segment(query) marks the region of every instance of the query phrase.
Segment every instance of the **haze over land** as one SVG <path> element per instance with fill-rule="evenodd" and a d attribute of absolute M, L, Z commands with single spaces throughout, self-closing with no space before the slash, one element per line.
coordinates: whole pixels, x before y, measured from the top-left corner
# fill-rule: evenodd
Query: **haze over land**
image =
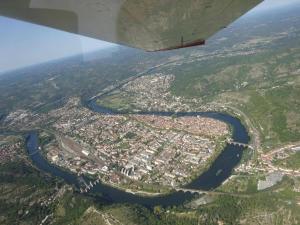
<path fill-rule="evenodd" d="M 49 28 L 24 22 L 0 16 L 0 24 L 5 30 L 5 32 L 1 33 L 0 40 L 0 74 L 16 69 L 32 65 L 36 65 L 45 62 L 71 56 L 73 55 L 80 54 L 85 55 L 92 51 L 94 51 L 107 48 L 116 47 L 117 45 L 106 42 L 64 32 Z M 299 4 L 299 0 L 290 0 L 286 1 L 278 0 L 265 0 L 263 3 L 248 13 L 245 17 L 262 13 L 266 11 L 275 11 L 278 7 L 279 11 L 283 7 L 291 5 Z"/>
<path fill-rule="evenodd" d="M 96 53 L 89 56 L 94 60 L 86 61 L 80 56 L 51 62 L 9 73 L 0 77 L 0 185 L 1 189 L 0 224 L 39 224 L 44 220 L 50 224 L 247 224 L 300 224 L 300 150 L 300 101 L 300 6 L 297 0 L 291 7 L 278 6 L 260 13 L 250 13 L 210 39 L 206 46 L 156 53 L 148 53 L 138 50 L 121 47 L 116 50 Z M 104 181 L 123 190 L 150 196 L 168 192 L 186 183 L 209 167 L 229 137 L 230 129 L 220 121 L 195 117 L 177 118 L 176 114 L 169 117 L 138 115 L 142 111 L 155 111 L 186 112 L 211 110 L 225 112 L 241 119 L 251 134 L 250 148 L 244 151 L 242 160 L 225 183 L 209 194 L 195 195 L 192 201 L 177 207 L 164 208 L 159 206 L 149 209 L 139 205 L 109 204 L 92 194 L 83 195 L 79 192 L 90 192 L 83 183 L 80 191 L 61 180 L 38 170 L 30 159 L 24 147 L 24 134 L 31 130 L 38 130 L 41 152 L 48 161 L 65 169 L 94 176 L 93 172 Z M 108 115 L 95 113 L 86 107 L 87 100 L 99 95 L 96 104 L 138 114 Z"/>

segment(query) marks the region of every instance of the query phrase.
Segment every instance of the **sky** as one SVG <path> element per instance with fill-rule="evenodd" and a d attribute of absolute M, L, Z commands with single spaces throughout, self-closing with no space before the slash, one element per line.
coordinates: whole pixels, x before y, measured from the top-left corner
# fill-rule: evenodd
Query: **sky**
<path fill-rule="evenodd" d="M 295 4 L 299 5 L 300 4 L 300 0 L 264 0 L 263 2 L 248 13 L 248 15 L 250 15 L 272 10 L 274 11 L 280 8 L 288 6 Z"/>
<path fill-rule="evenodd" d="M 100 49 L 116 46 L 110 43 L 105 42 L 77 35 L 64 32 L 49 28 L 3 17 L 0 16 L 0 74 L 12 70 L 35 64 L 66 57 L 81 53 L 85 54 L 86 53 Z M 266 10 L 274 10 L 277 8 L 296 3 L 300 3 L 300 0 L 265 0 L 263 3 L 248 13 L 249 15 L 253 15 L 256 13 L 260 13 Z"/>
<path fill-rule="evenodd" d="M 0 16 L 0 73 L 11 70 L 56 59 L 62 58 L 82 53 L 87 53 L 99 49 L 113 46 L 113 44 L 89 38 L 57 30 L 12 19 L 3 17 Z"/>

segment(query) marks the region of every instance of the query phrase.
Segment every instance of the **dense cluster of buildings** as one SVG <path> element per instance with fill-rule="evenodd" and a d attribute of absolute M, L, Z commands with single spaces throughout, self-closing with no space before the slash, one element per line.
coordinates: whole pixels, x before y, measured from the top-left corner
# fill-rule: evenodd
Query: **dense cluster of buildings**
<path fill-rule="evenodd" d="M 153 116 L 137 115 L 133 117 L 140 122 L 145 123 L 154 128 L 158 128 L 170 130 L 183 130 L 191 134 L 208 136 L 212 138 L 216 138 L 230 134 L 228 129 L 227 124 L 214 119 L 197 116 L 193 116 L 175 117 L 175 118 L 163 116 Z"/>
<path fill-rule="evenodd" d="M 68 168 L 77 173 L 87 173 L 106 177 L 112 183 L 120 183 L 124 178 L 149 183 L 156 183 L 174 186 L 181 184 L 189 179 L 192 173 L 206 166 L 207 159 L 211 157 L 216 147 L 215 139 L 223 137 L 229 133 L 227 125 L 222 122 L 208 118 L 200 117 L 181 117 L 175 118 L 151 115 L 103 115 L 94 113 L 77 105 L 74 99 L 64 107 L 50 113 L 52 117 L 58 118 L 52 127 L 60 134 L 57 137 L 58 143 L 48 145 L 48 158 L 54 163 Z"/>
<path fill-rule="evenodd" d="M 14 161 L 20 154 L 22 147 L 22 142 L 19 140 L 15 140 L 11 141 L 7 140 L 11 137 L 0 136 L 0 165 L 9 162 Z"/>
<path fill-rule="evenodd" d="M 229 134 L 229 130 L 226 124 L 220 121 L 209 118 L 194 116 L 179 117 L 171 116 L 127 114 L 119 115 L 107 115 L 96 113 L 82 106 L 79 98 L 71 98 L 63 107 L 53 110 L 46 114 L 35 114 L 25 111 L 16 111 L 6 118 L 5 123 L 14 127 L 26 124 L 32 128 L 37 127 L 41 124 L 55 134 L 55 140 L 45 146 L 47 158 L 53 163 L 79 174 L 87 174 L 94 175 L 112 184 L 121 184 L 131 180 L 132 182 L 154 184 L 169 186 L 177 186 L 190 180 L 192 175 L 199 172 L 207 165 L 207 161 L 214 153 L 218 142 L 225 139 Z M 173 75 L 156 74 L 152 76 L 143 76 L 129 81 L 118 90 L 124 98 L 128 100 L 125 95 L 131 96 L 129 104 L 133 104 L 134 108 L 157 111 L 191 111 L 192 105 L 197 103 L 195 99 L 188 103 L 184 100 L 169 93 L 170 84 L 174 79 Z"/>
<path fill-rule="evenodd" d="M 129 99 L 130 108 L 142 110 L 155 111 L 183 111 L 185 112 L 197 110 L 199 106 L 203 106 L 200 99 L 185 99 L 179 96 L 175 96 L 171 94 L 170 89 L 171 83 L 174 81 L 175 77 L 174 75 L 169 75 L 158 73 L 150 76 L 148 75 L 140 77 L 134 80 L 129 82 L 121 87 L 120 90 L 115 90 L 117 91 L 110 93 L 113 95 L 123 99 Z M 202 111 L 206 109 L 201 109 Z"/>

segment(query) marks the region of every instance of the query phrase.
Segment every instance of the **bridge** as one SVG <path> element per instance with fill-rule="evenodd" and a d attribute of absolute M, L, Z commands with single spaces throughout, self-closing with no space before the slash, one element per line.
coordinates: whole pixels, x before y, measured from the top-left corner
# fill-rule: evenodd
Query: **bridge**
<path fill-rule="evenodd" d="M 251 145 L 244 143 L 236 142 L 232 140 L 227 140 L 227 142 L 228 144 L 240 147 L 248 148 L 253 150 L 254 149 Z"/>
<path fill-rule="evenodd" d="M 90 181 L 88 185 L 83 179 L 82 177 L 83 183 L 85 187 L 86 188 L 82 188 L 78 189 L 80 190 L 80 193 L 86 193 L 92 189 L 93 187 L 99 183 L 100 183 L 100 179 L 95 180 L 94 182 Z"/>
<path fill-rule="evenodd" d="M 201 195 L 199 194 L 206 194 L 211 192 L 207 191 L 204 191 L 195 189 L 181 188 L 175 188 L 175 191 L 180 192 L 180 191 L 186 193 L 197 194 Z"/>
<path fill-rule="evenodd" d="M 41 147 L 39 146 L 34 152 L 30 153 L 29 152 L 29 156 L 35 155 L 36 154 L 41 151 Z"/>
<path fill-rule="evenodd" d="M 247 194 L 236 193 L 232 193 L 216 191 L 205 191 L 196 189 L 182 188 L 175 188 L 174 190 L 178 192 L 181 192 L 179 191 L 186 193 L 197 194 L 201 195 L 202 194 L 219 195 L 228 195 L 233 196 L 244 197 L 248 198 L 251 197 Z"/>

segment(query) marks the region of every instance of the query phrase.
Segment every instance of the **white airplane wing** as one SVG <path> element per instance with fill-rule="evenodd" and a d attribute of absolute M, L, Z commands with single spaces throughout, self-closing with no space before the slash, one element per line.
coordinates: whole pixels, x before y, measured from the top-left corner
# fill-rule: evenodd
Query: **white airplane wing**
<path fill-rule="evenodd" d="M 106 41 L 151 51 L 167 50 L 205 44 L 205 40 L 241 16 L 261 2 L 263 0 L 0 0 L 0 15 L 9 17 L 55 28 L 61 30 L 78 34 Z"/>

